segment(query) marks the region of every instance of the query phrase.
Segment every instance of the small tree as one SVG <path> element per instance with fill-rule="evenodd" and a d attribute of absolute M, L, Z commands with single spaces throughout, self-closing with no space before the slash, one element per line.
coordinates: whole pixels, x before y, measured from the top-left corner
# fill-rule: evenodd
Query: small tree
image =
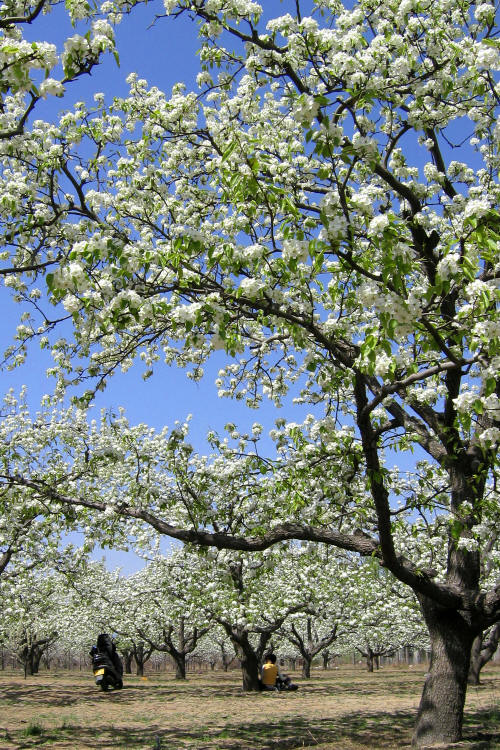
<path fill-rule="evenodd" d="M 174 553 L 169 557 L 158 557 L 141 571 L 128 579 L 126 583 L 127 594 L 123 603 L 125 608 L 129 613 L 129 621 L 136 636 L 144 643 L 148 644 L 148 656 L 154 651 L 168 653 L 174 662 L 176 671 L 175 678 L 181 680 L 186 680 L 186 658 L 195 651 L 199 641 L 210 629 L 210 624 L 205 621 L 201 609 L 197 613 L 195 606 L 188 593 L 192 578 L 196 573 L 196 568 L 192 569 L 183 558 L 182 552 Z"/>
<path fill-rule="evenodd" d="M 59 640 L 61 631 L 64 627 L 65 619 L 70 597 L 65 578 L 48 568 L 32 571 L 24 570 L 22 574 L 13 579 L 4 579 L 0 585 L 0 594 L 2 601 L 0 628 L 3 642 L 9 645 L 18 660 L 23 666 L 25 676 L 37 674 L 44 653 Z"/>
<path fill-rule="evenodd" d="M 470 685 L 480 685 L 480 673 L 482 669 L 492 658 L 498 649 L 500 641 L 500 623 L 498 623 L 485 633 L 476 637 L 473 643 L 471 655 L 471 660 L 468 679 Z"/>

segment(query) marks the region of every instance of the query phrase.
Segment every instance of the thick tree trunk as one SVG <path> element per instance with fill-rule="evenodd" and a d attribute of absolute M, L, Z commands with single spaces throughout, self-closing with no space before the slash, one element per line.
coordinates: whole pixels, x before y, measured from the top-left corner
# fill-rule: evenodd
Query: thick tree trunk
<path fill-rule="evenodd" d="M 244 691 L 251 692 L 260 691 L 259 663 L 256 656 L 253 651 L 244 654 L 241 660 L 242 678 L 242 686 Z"/>
<path fill-rule="evenodd" d="M 240 661 L 242 673 L 242 690 L 249 692 L 253 692 L 260 691 L 261 687 L 260 678 L 260 666 L 258 657 L 253 647 L 248 638 L 248 633 L 244 632 L 237 635 L 233 632 L 232 638 L 237 657 Z"/>
<path fill-rule="evenodd" d="M 39 673 L 40 664 L 43 654 L 43 650 L 41 651 L 35 647 L 32 656 L 32 674 L 35 675 Z"/>
<path fill-rule="evenodd" d="M 307 656 L 303 656 L 302 677 L 306 679 L 309 679 L 311 675 L 311 667 L 312 659 L 308 654 Z"/>
<path fill-rule="evenodd" d="M 261 691 L 260 670 L 260 660 L 269 641 L 271 633 L 261 634 L 258 649 L 255 650 L 249 638 L 249 632 L 244 627 L 231 625 L 222 621 L 221 623 L 232 643 L 237 658 L 239 659 L 242 672 L 242 690 L 249 692 Z"/>
<path fill-rule="evenodd" d="M 474 638 L 474 633 L 468 624 L 458 612 L 439 608 L 433 603 L 421 596 L 421 604 L 431 640 L 431 659 L 429 671 L 426 678 L 417 717 L 412 745 L 418 747 L 457 742 L 461 741 L 463 716 L 472 643 Z"/>
<path fill-rule="evenodd" d="M 374 670 L 374 656 L 373 652 L 369 647 L 366 654 L 366 661 L 367 671 L 369 672 L 373 672 Z"/>
<path fill-rule="evenodd" d="M 174 655 L 174 659 L 176 667 L 175 679 L 182 680 L 186 680 L 186 653 L 178 652 Z"/>

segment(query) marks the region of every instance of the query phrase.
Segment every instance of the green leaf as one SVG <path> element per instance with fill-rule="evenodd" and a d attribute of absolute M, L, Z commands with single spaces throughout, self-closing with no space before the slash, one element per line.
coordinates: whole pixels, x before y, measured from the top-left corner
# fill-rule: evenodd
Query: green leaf
<path fill-rule="evenodd" d="M 232 141 L 234 142 L 231 142 L 227 149 L 223 152 L 221 160 L 221 164 L 228 160 L 231 155 L 235 150 L 238 144 L 237 141 Z"/>

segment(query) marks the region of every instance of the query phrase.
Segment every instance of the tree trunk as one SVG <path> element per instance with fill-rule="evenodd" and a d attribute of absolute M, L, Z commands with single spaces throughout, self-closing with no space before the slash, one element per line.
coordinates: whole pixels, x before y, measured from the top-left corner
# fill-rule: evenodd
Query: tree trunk
<path fill-rule="evenodd" d="M 186 654 L 182 652 L 177 651 L 173 657 L 174 659 L 176 668 L 175 679 L 182 680 L 186 680 Z"/>
<path fill-rule="evenodd" d="M 260 691 L 259 663 L 256 656 L 253 651 L 245 654 L 241 660 L 242 678 L 242 687 L 244 691 L 251 692 Z"/>
<path fill-rule="evenodd" d="M 144 645 L 140 642 L 134 649 L 134 656 L 136 663 L 136 676 L 144 676 L 144 665 L 146 661 L 144 651 Z"/>
<path fill-rule="evenodd" d="M 260 670 L 260 658 L 269 640 L 270 634 L 265 635 L 261 634 L 258 650 L 256 651 L 249 639 L 249 633 L 244 627 L 238 626 L 233 626 L 225 622 L 221 622 L 233 646 L 237 658 L 239 659 L 242 672 L 242 690 L 249 692 L 261 691 Z"/>
<path fill-rule="evenodd" d="M 481 658 L 482 638 L 481 634 L 474 639 L 471 652 L 471 657 L 468 678 L 468 684 L 476 686 L 480 684 L 480 671 L 482 667 Z"/>
<path fill-rule="evenodd" d="M 367 671 L 369 672 L 373 672 L 374 670 L 374 655 L 372 650 L 368 647 L 366 654 L 366 659 Z"/>
<path fill-rule="evenodd" d="M 470 626 L 458 612 L 442 609 L 424 597 L 419 597 L 431 640 L 431 662 L 424 686 L 417 717 L 413 739 L 413 746 L 418 747 L 457 742 L 461 741 L 463 716 L 472 643 L 474 638 L 474 633 Z"/>
<path fill-rule="evenodd" d="M 39 673 L 40 663 L 43 655 L 43 651 L 35 647 L 32 654 L 32 670 L 31 674 L 35 675 Z"/>
<path fill-rule="evenodd" d="M 133 654 L 132 650 L 122 650 L 122 653 L 124 661 L 124 670 L 125 674 L 131 674 L 132 672 L 132 664 Z"/>
<path fill-rule="evenodd" d="M 312 659 L 310 655 L 303 655 L 302 676 L 303 678 L 308 679 L 310 678 L 311 674 L 311 667 Z"/>
<path fill-rule="evenodd" d="M 327 670 L 329 665 L 330 657 L 330 653 L 327 649 L 322 652 L 322 654 L 323 670 Z"/>
<path fill-rule="evenodd" d="M 233 644 L 238 658 L 240 662 L 242 673 L 242 687 L 243 691 L 250 692 L 260 691 L 261 687 L 260 678 L 260 666 L 258 657 L 248 638 L 248 633 L 238 633 L 238 637 L 233 640 Z"/>

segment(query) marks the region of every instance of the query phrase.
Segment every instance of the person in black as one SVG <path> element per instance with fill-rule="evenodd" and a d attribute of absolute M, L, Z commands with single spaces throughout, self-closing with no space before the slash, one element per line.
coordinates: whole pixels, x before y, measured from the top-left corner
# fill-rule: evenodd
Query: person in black
<path fill-rule="evenodd" d="M 94 667 L 99 667 L 106 666 L 114 676 L 116 682 L 121 688 L 123 673 L 123 663 L 116 650 L 116 646 L 111 638 L 106 632 L 98 636 L 97 641 L 97 645 L 92 646 L 90 653 Z"/>

